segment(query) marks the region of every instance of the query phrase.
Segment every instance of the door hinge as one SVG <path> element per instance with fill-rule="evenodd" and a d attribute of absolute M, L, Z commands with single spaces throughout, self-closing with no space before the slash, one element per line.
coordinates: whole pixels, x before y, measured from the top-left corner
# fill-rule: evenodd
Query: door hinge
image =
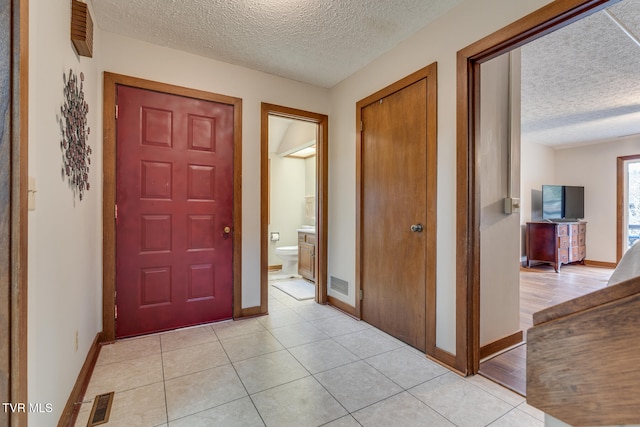
<path fill-rule="evenodd" d="M 115 205 L 114 206 L 114 217 L 116 221 L 118 217 L 118 208 L 117 204 Z"/>
<path fill-rule="evenodd" d="M 116 306 L 115 304 L 115 318 L 117 321 L 118 313 L 117 304 Z"/>
<path fill-rule="evenodd" d="M 361 288 L 359 291 L 359 298 L 361 302 L 363 299 L 363 291 Z"/>
<path fill-rule="evenodd" d="M 118 117 L 119 109 L 117 103 L 115 106 L 115 118 L 118 119 Z"/>
<path fill-rule="evenodd" d="M 360 131 L 363 132 L 363 121 L 360 121 Z"/>

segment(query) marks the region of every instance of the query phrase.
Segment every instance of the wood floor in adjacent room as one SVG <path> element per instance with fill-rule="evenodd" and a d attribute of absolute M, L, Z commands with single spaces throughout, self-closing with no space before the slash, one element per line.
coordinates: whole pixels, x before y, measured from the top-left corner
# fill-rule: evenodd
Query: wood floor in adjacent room
<path fill-rule="evenodd" d="M 543 264 L 520 269 L 520 325 L 526 342 L 526 331 L 532 327 L 532 321 L 533 313 L 605 287 L 614 269 L 588 266 L 577 264 L 563 265 L 557 274 L 551 265 Z M 526 343 L 481 363 L 480 368 L 480 374 L 525 396 L 526 392 Z"/>

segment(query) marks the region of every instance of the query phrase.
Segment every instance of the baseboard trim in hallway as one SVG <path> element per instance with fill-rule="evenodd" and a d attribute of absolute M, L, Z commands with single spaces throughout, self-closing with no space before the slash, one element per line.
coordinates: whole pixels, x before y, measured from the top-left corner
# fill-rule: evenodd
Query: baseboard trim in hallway
<path fill-rule="evenodd" d="M 58 427 L 70 427 L 74 426 L 82 401 L 98 357 L 100 350 L 100 344 L 102 340 L 102 332 L 98 332 L 89 350 L 84 363 L 79 373 L 73 388 L 61 415 L 60 419 L 58 423 Z"/>

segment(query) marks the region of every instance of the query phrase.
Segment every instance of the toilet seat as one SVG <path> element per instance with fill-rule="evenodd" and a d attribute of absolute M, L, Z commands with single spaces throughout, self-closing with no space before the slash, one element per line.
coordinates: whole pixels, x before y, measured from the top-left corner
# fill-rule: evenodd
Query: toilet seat
<path fill-rule="evenodd" d="M 277 247 L 275 250 L 275 253 L 285 255 L 289 254 L 290 255 L 294 255 L 298 253 L 298 246 L 285 246 L 281 247 Z"/>

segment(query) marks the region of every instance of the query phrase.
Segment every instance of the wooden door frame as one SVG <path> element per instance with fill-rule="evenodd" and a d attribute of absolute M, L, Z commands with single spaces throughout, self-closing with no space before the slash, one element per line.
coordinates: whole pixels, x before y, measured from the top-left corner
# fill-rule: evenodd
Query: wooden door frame
<path fill-rule="evenodd" d="M 356 293 L 355 315 L 362 320 L 362 306 L 360 298 L 360 293 L 363 285 L 362 281 L 363 259 L 362 255 L 364 202 L 363 193 L 364 188 L 363 169 L 363 151 L 362 110 L 368 105 L 405 88 L 425 78 L 427 85 L 427 186 L 425 229 L 426 239 L 425 261 L 426 269 L 426 305 L 425 310 L 426 354 L 444 362 L 449 361 L 446 352 L 436 347 L 436 280 L 437 228 L 436 219 L 437 209 L 437 63 L 433 63 L 417 71 L 357 102 L 356 107 L 356 281 L 355 285 Z"/>
<path fill-rule="evenodd" d="M 617 189 L 616 192 L 617 197 L 616 206 L 616 262 L 619 262 L 625 251 L 626 243 L 623 238 L 624 234 L 624 217 L 626 208 L 625 197 L 625 162 L 632 160 L 640 160 L 640 154 L 635 155 L 621 156 L 617 157 L 616 173 L 617 171 L 616 184 Z"/>
<path fill-rule="evenodd" d="M 28 130 L 28 0 L 9 0 L 0 31 L 3 36 L 0 43 L 7 55 L 0 59 L 9 71 L 3 80 L 3 93 L 10 94 L 2 100 L 7 113 L 2 119 L 2 129 L 0 135 L 0 206 L 0 302 L 0 385 L 0 396 L 3 402 L 24 403 L 28 402 L 27 387 L 27 267 L 28 255 L 27 250 L 28 238 L 27 234 Z M 0 415 L 0 425 L 27 426 L 27 416 L 25 412 L 3 411 Z"/>
<path fill-rule="evenodd" d="M 262 102 L 261 107 L 261 146 L 260 153 L 261 185 L 260 189 L 261 197 L 260 210 L 261 214 L 260 227 L 260 280 L 261 298 L 260 313 L 255 314 L 268 314 L 268 245 L 269 201 L 269 168 L 268 164 L 269 148 L 269 136 L 268 119 L 270 115 L 285 118 L 303 121 L 316 124 L 318 128 L 316 146 L 316 255 L 316 302 L 320 304 L 333 303 L 332 298 L 327 296 L 327 267 L 328 173 L 328 119 L 327 115 Z"/>
<path fill-rule="evenodd" d="M 245 316 L 241 305 L 242 298 L 241 291 L 241 220 L 242 196 L 241 192 L 242 166 L 242 100 L 238 98 L 123 75 L 104 72 L 103 111 L 103 328 L 102 339 L 107 342 L 115 340 L 115 301 L 116 279 L 116 226 L 114 216 L 116 197 L 116 94 L 117 86 L 120 85 L 231 105 L 234 107 L 233 171 L 233 318 Z"/>
<path fill-rule="evenodd" d="M 457 130 L 456 239 L 456 343 L 455 369 L 465 374 L 476 374 L 479 368 L 480 304 L 480 186 L 479 169 L 480 65 L 485 62 L 620 1 L 616 0 L 557 0 L 457 52 L 457 115 L 456 126 Z"/>

